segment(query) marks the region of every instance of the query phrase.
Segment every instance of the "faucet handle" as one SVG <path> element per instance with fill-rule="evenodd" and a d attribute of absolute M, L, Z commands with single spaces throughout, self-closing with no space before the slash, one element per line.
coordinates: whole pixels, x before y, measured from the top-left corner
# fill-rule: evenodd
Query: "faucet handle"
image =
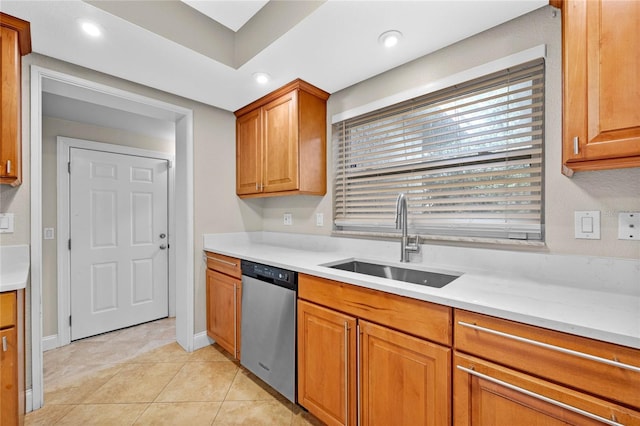
<path fill-rule="evenodd" d="M 411 242 L 411 237 L 409 237 L 409 240 L 406 249 L 413 252 L 419 252 L 420 250 L 420 245 L 419 247 L 420 242 L 419 235 L 416 234 L 413 242 Z"/>

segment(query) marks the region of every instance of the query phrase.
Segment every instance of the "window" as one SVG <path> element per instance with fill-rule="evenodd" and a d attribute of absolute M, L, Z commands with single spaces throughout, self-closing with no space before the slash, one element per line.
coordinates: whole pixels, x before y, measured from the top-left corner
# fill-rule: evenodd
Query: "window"
<path fill-rule="evenodd" d="M 539 59 L 477 79 L 336 123 L 333 128 L 335 166 L 334 221 L 336 231 L 375 233 L 395 232 L 395 206 L 398 193 L 405 192 L 408 199 L 410 232 L 447 237 L 482 237 L 494 239 L 541 240 L 543 235 L 542 183 L 544 124 L 544 60 Z"/>

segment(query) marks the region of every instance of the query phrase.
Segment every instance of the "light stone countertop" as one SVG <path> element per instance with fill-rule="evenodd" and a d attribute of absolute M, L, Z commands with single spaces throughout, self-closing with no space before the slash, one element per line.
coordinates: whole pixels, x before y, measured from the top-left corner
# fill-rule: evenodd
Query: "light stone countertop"
<path fill-rule="evenodd" d="M 226 255 L 351 284 L 503 318 L 550 329 L 640 349 L 640 260 L 542 254 L 511 251 L 422 245 L 422 253 L 409 264 L 399 264 L 399 242 L 264 232 L 203 235 L 204 249 Z M 460 277 L 442 288 L 434 288 L 334 269 L 322 265 L 352 258 L 377 261 L 431 271 L 462 273 Z"/>
<path fill-rule="evenodd" d="M 29 245 L 12 245 L 10 246 L 0 246 L 0 292 L 4 292 L 23 289 L 26 287 L 29 275 L 30 264 Z"/>

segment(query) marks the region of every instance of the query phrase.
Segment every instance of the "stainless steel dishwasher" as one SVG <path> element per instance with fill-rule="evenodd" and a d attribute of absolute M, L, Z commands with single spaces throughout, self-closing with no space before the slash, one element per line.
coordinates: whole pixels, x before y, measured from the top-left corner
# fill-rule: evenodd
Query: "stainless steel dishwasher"
<path fill-rule="evenodd" d="M 241 364 L 279 392 L 291 401 L 295 403 L 296 393 L 296 308 L 297 272 L 242 260 L 241 264 L 242 272 Z"/>

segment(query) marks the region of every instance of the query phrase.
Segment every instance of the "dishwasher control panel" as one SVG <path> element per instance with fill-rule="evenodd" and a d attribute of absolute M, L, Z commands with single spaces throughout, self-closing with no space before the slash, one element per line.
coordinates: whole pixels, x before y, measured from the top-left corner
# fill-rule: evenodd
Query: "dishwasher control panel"
<path fill-rule="evenodd" d="M 242 260 L 241 265 L 242 271 L 242 275 L 273 283 L 274 284 L 292 289 L 297 289 L 297 274 L 295 271 L 291 271 L 276 267 Z"/>

